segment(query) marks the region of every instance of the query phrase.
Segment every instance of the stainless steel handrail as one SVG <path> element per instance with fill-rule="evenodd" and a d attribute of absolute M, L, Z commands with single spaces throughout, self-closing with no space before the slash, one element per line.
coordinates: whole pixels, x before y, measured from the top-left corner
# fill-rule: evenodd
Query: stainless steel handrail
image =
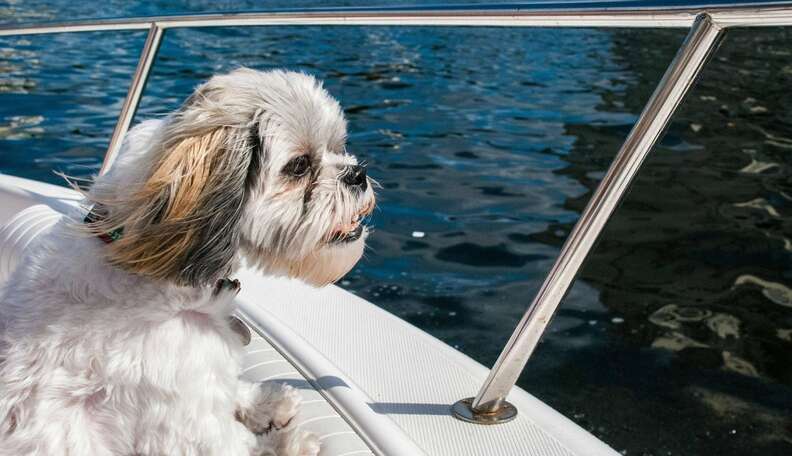
<path fill-rule="evenodd" d="M 500 7 L 477 5 L 469 7 L 383 8 L 341 8 L 329 10 L 309 10 L 181 15 L 99 20 L 7 26 L 0 27 L 0 36 L 74 32 L 148 29 L 154 22 L 164 29 L 201 27 L 295 25 L 383 25 L 406 26 L 512 26 L 543 27 L 639 27 L 646 28 L 669 27 L 690 27 L 699 13 L 705 10 L 720 27 L 742 26 L 747 27 L 792 25 L 792 1 L 782 2 L 769 2 L 765 5 L 739 4 L 731 6 L 695 7 L 649 7 L 631 8 L 609 7 L 570 7 L 547 9 L 540 4 Z"/>
<path fill-rule="evenodd" d="M 140 99 L 146 83 L 165 30 L 156 23 L 150 25 L 149 32 L 143 47 L 139 61 L 118 119 L 109 143 L 99 174 L 104 174 L 110 167 L 119 153 L 123 139 L 130 126 L 139 105 Z"/>
<path fill-rule="evenodd" d="M 757 5 L 717 6 L 702 8 L 566 8 L 558 10 L 526 6 L 517 8 L 484 7 L 462 8 L 379 9 L 375 8 L 169 16 L 129 19 L 116 19 L 9 27 L 0 27 L 0 36 L 70 32 L 149 29 L 149 33 L 100 172 L 106 171 L 112 163 L 133 117 L 165 29 L 172 28 L 234 26 L 311 25 L 478 26 L 557 27 L 691 27 L 690 32 L 602 181 L 573 229 L 538 294 L 525 313 L 476 397 L 460 401 L 453 406 L 454 416 L 467 421 L 490 424 L 507 421 L 516 416 L 516 410 L 505 400 L 585 259 L 636 173 L 722 36 L 722 30 L 730 27 L 792 26 L 792 1 Z"/>
<path fill-rule="evenodd" d="M 462 400 L 455 406 L 458 416 L 469 420 L 504 421 L 512 418 L 513 407 L 504 405 L 505 398 L 517 380 L 559 304 L 571 286 L 581 266 L 644 160 L 663 132 L 677 107 L 695 81 L 709 56 L 713 53 L 722 37 L 722 29 L 708 14 L 701 14 L 697 19 L 617 155 L 568 237 L 556 261 L 532 303 L 527 310 L 474 400 Z"/>

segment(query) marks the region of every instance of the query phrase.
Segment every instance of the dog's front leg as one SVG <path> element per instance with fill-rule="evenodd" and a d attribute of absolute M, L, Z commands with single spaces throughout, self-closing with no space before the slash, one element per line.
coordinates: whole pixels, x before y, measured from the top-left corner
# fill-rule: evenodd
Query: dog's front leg
<path fill-rule="evenodd" d="M 249 429 L 255 433 L 259 434 L 287 427 L 298 412 L 301 401 L 301 396 L 293 387 L 273 382 L 260 383 L 251 383 L 240 379 L 238 391 L 238 399 L 237 418 Z"/>
<path fill-rule="evenodd" d="M 315 434 L 300 430 L 294 421 L 301 402 L 301 395 L 291 386 L 274 382 L 269 382 L 258 384 L 240 380 L 238 391 L 238 400 L 237 419 L 253 432 L 259 436 L 259 455 L 296 456 L 313 456 L 319 453 L 319 441 Z"/>

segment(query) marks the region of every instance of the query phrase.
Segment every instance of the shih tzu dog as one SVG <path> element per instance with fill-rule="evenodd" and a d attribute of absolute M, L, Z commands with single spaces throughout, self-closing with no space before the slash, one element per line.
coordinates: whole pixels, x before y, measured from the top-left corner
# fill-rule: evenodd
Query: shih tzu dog
<path fill-rule="evenodd" d="M 315 455 L 319 450 L 318 438 L 293 424 L 300 396 L 287 386 L 250 384 L 240 379 L 242 342 L 227 322 L 240 284 L 231 278 L 242 262 L 256 266 L 266 273 L 297 277 L 318 286 L 335 281 L 351 269 L 363 253 L 367 231 L 361 220 L 374 207 L 374 195 L 365 168 L 345 150 L 346 123 L 340 106 L 312 76 L 282 71 L 262 72 L 242 69 L 214 77 L 198 88 L 178 111 L 163 119 L 143 122 L 130 131 L 118 160 L 108 173 L 98 178 L 86 196 L 91 209 L 85 220 L 63 219 L 28 252 L 2 292 L 0 312 L 0 455 L 125 455 L 162 456 L 225 455 Z"/>

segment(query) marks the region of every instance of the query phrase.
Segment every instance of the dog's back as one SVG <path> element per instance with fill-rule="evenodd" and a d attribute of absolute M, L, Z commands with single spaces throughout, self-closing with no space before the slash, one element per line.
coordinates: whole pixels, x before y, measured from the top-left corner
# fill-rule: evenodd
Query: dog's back
<path fill-rule="evenodd" d="M 147 433 L 160 443 L 151 443 L 146 454 L 158 454 L 169 445 L 161 433 L 169 427 L 168 433 L 177 434 L 191 427 L 190 416 L 213 411 L 211 407 L 178 400 L 177 396 L 206 397 L 205 391 L 222 396 L 234 395 L 238 361 L 234 347 L 228 346 L 220 324 L 207 312 L 190 312 L 186 307 L 200 304 L 202 291 L 158 284 L 110 266 L 102 256 L 100 241 L 79 231 L 74 220 L 63 219 L 34 243 L 5 284 L 0 301 L 0 319 L 3 323 L 0 375 L 3 394 L 0 398 L 0 455 L 131 454 L 140 450 Z M 209 432 L 234 434 L 218 420 Z M 232 401 L 220 400 L 230 410 L 214 410 L 220 416 L 233 415 Z M 207 368 L 201 364 L 206 358 L 216 364 Z M 198 453 L 218 454 L 211 450 Z"/>

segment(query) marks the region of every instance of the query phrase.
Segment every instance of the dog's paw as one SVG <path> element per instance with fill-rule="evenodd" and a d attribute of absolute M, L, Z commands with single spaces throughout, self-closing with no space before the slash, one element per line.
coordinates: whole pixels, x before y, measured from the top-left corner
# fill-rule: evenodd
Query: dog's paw
<path fill-rule="evenodd" d="M 298 412 L 302 401 L 302 397 L 296 389 L 288 385 L 283 384 L 279 386 L 279 390 L 272 392 L 270 396 L 270 403 L 273 407 L 272 418 L 272 423 L 275 429 L 281 429 L 287 427 Z"/>
<path fill-rule="evenodd" d="M 241 285 L 239 281 L 235 279 L 222 278 L 217 281 L 214 287 L 213 291 L 213 295 L 216 296 L 220 295 L 222 293 L 229 293 L 235 295 L 240 291 Z"/>
<path fill-rule="evenodd" d="M 257 434 L 268 432 L 273 429 L 278 430 L 287 427 L 298 412 L 302 399 L 297 390 L 288 385 L 270 382 L 261 384 L 258 396 L 250 408 L 238 412 L 238 418 L 248 429 Z"/>
<path fill-rule="evenodd" d="M 284 440 L 283 445 L 278 447 L 279 452 L 279 456 L 317 456 L 320 451 L 320 440 L 316 434 L 307 431 L 297 430 L 298 431 L 289 432 Z"/>
<path fill-rule="evenodd" d="M 257 445 L 251 452 L 251 456 L 279 456 L 277 452 L 276 442 L 274 439 L 274 435 L 268 434 L 264 434 L 256 436 L 257 441 Z"/>
<path fill-rule="evenodd" d="M 319 438 L 313 433 L 296 429 L 283 429 L 265 434 L 258 437 L 258 447 L 254 453 L 257 456 L 316 456 L 319 454 L 321 447 Z"/>

